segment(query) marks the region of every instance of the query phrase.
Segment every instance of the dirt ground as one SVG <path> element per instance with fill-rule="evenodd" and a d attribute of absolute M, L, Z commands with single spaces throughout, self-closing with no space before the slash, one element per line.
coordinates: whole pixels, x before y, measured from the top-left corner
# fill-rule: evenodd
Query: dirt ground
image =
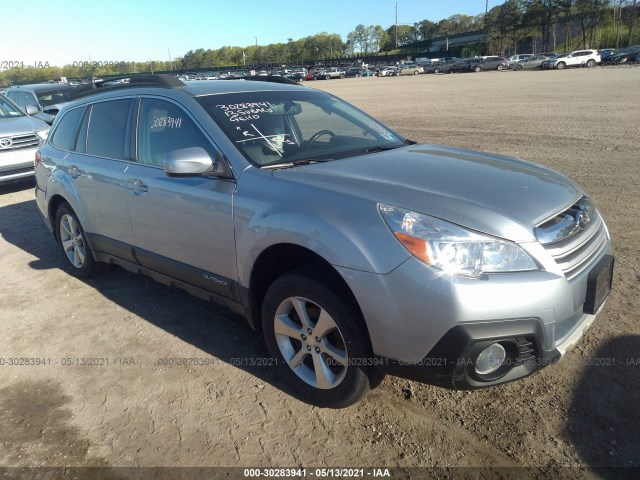
<path fill-rule="evenodd" d="M 56 246 L 36 210 L 32 181 L 0 189 L 0 411 L 0 466 L 80 466 L 371 467 L 438 467 L 430 473 L 443 476 L 469 471 L 441 469 L 445 467 L 536 467 L 518 474 L 542 478 L 618 478 L 627 471 L 599 471 L 597 467 L 640 467 L 640 221 L 640 69 L 598 69 L 543 72 L 503 72 L 387 78 L 366 78 L 309 82 L 309 86 L 332 92 L 369 112 L 412 140 L 485 150 L 539 162 L 570 176 L 591 194 L 607 222 L 613 238 L 616 267 L 613 292 L 600 316 L 576 348 L 563 361 L 521 381 L 481 391 L 456 392 L 389 377 L 357 406 L 342 410 L 319 409 L 298 401 L 268 367 L 254 366 L 247 361 L 267 355 L 260 338 L 243 323 L 182 293 L 118 269 L 101 278 L 83 283 L 64 272 Z M 197 359 L 206 365 L 161 365 L 165 358 Z M 10 359 L 34 358 L 44 365 L 9 365 Z M 79 365 L 88 358 L 98 365 Z"/>

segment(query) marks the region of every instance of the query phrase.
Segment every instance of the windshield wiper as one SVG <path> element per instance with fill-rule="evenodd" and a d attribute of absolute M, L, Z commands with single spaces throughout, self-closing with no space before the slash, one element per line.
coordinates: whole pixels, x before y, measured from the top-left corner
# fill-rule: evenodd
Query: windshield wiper
<path fill-rule="evenodd" d="M 416 144 L 417 142 L 411 140 L 405 139 L 401 144 L 381 145 L 366 148 L 359 153 L 364 154 L 373 153 L 391 150 L 403 147 L 403 146 Z"/>
<path fill-rule="evenodd" d="M 369 147 L 361 151 L 363 154 L 380 152 L 395 149 L 400 147 L 400 145 L 396 145 L 390 146 L 386 145 L 384 146 L 379 146 Z"/>
<path fill-rule="evenodd" d="M 324 159 L 302 159 L 290 162 L 271 164 L 265 165 L 259 168 L 264 169 L 271 169 L 290 168 L 298 166 L 303 166 L 317 163 L 321 163 L 326 162 L 332 160 L 332 158 L 328 158 Z"/>

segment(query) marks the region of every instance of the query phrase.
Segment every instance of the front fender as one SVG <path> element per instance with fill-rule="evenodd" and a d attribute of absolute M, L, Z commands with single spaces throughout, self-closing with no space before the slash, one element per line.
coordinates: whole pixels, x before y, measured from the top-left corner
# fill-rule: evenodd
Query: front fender
<path fill-rule="evenodd" d="M 255 215 L 248 222 L 236 224 L 236 238 L 239 280 L 242 285 L 249 285 L 252 270 L 256 260 L 264 250 L 279 244 L 290 244 L 305 248 L 315 253 L 334 266 L 374 273 L 389 273 L 408 258 L 409 254 L 392 236 L 377 214 L 371 219 L 375 222 L 370 230 L 371 234 L 366 238 L 355 229 L 350 229 L 341 222 L 330 222 L 318 216 L 299 212 L 283 211 L 266 215 Z M 379 223 L 379 228 L 374 227 Z"/>

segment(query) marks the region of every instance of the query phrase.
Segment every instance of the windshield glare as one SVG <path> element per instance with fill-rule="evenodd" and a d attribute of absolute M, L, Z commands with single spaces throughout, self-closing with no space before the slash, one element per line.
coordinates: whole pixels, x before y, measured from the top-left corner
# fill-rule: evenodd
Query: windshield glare
<path fill-rule="evenodd" d="M 36 94 L 40 103 L 42 107 L 46 107 L 67 102 L 70 100 L 70 91 L 59 91 L 41 92 L 37 92 Z"/>
<path fill-rule="evenodd" d="M 13 104 L 7 99 L 2 95 L 0 95 L 0 118 L 4 118 L 15 117 L 23 116 L 23 114 L 16 105 Z"/>
<path fill-rule="evenodd" d="M 404 139 L 377 121 L 350 105 L 328 94 L 301 88 L 300 91 L 275 92 L 269 91 L 205 96 L 196 98 L 244 156 L 254 165 L 263 166 L 308 161 L 326 161 L 360 154 L 379 147 L 385 149 L 403 145 Z"/>

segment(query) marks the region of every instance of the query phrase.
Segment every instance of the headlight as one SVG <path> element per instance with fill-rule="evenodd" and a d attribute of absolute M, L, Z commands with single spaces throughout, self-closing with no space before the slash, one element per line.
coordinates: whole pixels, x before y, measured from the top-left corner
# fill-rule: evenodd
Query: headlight
<path fill-rule="evenodd" d="M 514 243 L 475 233 L 453 224 L 427 215 L 379 203 L 380 213 L 394 235 L 410 253 L 429 265 L 449 273 L 477 277 L 484 273 L 528 271 L 539 270 L 536 262 L 520 247 Z"/>
<path fill-rule="evenodd" d="M 43 129 L 45 130 L 37 131 L 36 134 L 42 141 L 45 141 L 47 138 L 49 133 L 49 129 Z"/>

